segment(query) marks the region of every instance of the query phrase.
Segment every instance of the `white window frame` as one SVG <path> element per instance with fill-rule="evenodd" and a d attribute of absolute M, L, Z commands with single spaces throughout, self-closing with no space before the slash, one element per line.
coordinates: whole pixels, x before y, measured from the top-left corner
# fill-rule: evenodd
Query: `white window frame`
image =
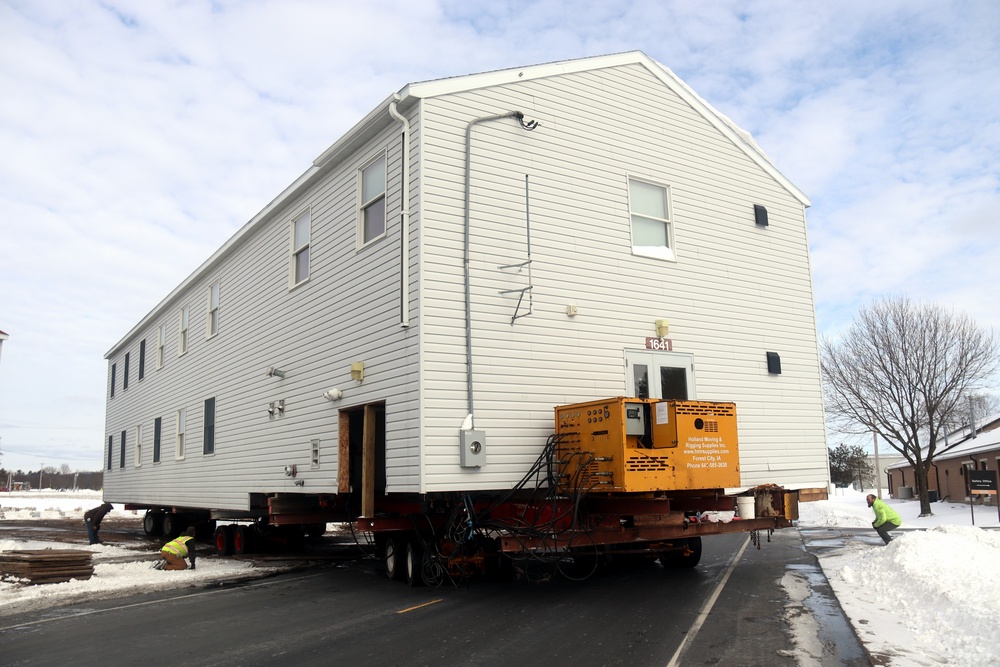
<path fill-rule="evenodd" d="M 627 180 L 627 190 L 629 206 L 629 225 L 632 253 L 636 255 L 671 261 L 676 261 L 671 189 L 669 185 L 649 179 L 628 175 Z M 648 186 L 662 189 L 664 198 L 665 218 L 652 215 L 647 212 L 637 211 L 633 209 L 632 183 L 638 183 Z M 640 245 L 636 244 L 635 221 L 636 216 L 645 221 L 659 222 L 665 226 L 666 246 L 658 246 Z"/>
<path fill-rule="evenodd" d="M 219 330 L 220 283 L 217 279 L 208 287 L 207 294 L 206 339 L 210 339 L 217 335 Z"/>
<path fill-rule="evenodd" d="M 142 424 L 138 424 L 136 427 L 136 439 L 134 461 L 134 467 L 139 468 L 142 464 L 142 449 L 143 445 L 142 440 L 143 431 Z"/>
<path fill-rule="evenodd" d="M 306 207 L 290 220 L 290 253 L 289 276 L 289 287 L 293 288 L 308 282 L 311 275 L 311 261 L 312 257 L 311 244 L 311 233 L 312 221 L 311 208 Z M 297 224 L 304 219 L 305 220 L 307 235 L 303 242 L 297 239 Z M 298 280 L 298 268 L 300 256 L 305 252 L 305 276 Z"/>
<path fill-rule="evenodd" d="M 189 306 L 182 306 L 179 313 L 178 328 L 179 335 L 178 338 L 178 356 L 182 356 L 187 353 L 188 343 L 188 334 L 190 319 Z"/>
<path fill-rule="evenodd" d="M 175 420 L 176 427 L 175 444 L 175 460 L 182 460 L 185 458 L 186 434 L 186 409 L 182 408 L 176 411 Z"/>
<path fill-rule="evenodd" d="M 166 332 L 166 325 L 161 323 L 158 328 L 157 350 L 156 365 L 157 371 L 163 367 L 165 358 Z"/>
<path fill-rule="evenodd" d="M 357 245 L 360 249 L 385 237 L 387 233 L 388 221 L 387 199 L 388 179 L 388 162 L 386 150 L 364 164 L 358 171 L 358 178 L 357 197 L 358 205 L 357 216 L 358 220 L 357 235 Z M 381 232 L 366 239 L 365 218 L 366 212 L 381 201 L 383 207 Z M 383 164 L 381 190 L 365 198 L 365 172 L 379 162 Z"/>

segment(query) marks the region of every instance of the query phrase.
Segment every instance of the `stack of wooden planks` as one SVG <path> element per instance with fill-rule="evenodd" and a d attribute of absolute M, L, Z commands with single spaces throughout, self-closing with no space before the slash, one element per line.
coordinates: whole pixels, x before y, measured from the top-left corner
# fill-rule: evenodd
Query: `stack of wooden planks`
<path fill-rule="evenodd" d="M 94 571 L 90 551 L 46 549 L 42 550 L 25 550 L 0 552 L 0 575 L 16 577 L 29 580 L 33 584 L 40 584 L 64 582 L 72 579 L 85 580 L 91 578 Z"/>

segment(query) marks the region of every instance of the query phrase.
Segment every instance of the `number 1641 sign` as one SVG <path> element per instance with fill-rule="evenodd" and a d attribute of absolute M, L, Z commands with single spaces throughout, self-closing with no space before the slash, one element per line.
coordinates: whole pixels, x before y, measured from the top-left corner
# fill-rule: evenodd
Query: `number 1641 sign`
<path fill-rule="evenodd" d="M 665 351 L 672 351 L 672 341 L 666 338 L 652 337 L 647 337 L 645 340 L 645 349 Z"/>

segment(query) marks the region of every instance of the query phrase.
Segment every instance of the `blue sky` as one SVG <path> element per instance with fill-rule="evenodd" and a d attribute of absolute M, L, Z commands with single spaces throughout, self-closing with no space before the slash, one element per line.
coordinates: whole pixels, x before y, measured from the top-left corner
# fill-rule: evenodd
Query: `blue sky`
<path fill-rule="evenodd" d="M 10 334 L 0 357 L 0 466 L 34 471 L 41 465 L 100 470 L 107 368 L 102 355 L 181 281 L 370 109 L 409 82 L 638 49 L 669 67 L 710 103 L 750 133 L 782 172 L 813 200 L 807 214 L 820 335 L 834 336 L 851 322 L 858 307 L 879 296 L 900 294 L 954 308 L 1000 331 L 1000 4 L 991 0 L 847 2 L 717 1 L 478 2 L 466 0 L 320 1 L 0 0 L 0 329 Z"/>

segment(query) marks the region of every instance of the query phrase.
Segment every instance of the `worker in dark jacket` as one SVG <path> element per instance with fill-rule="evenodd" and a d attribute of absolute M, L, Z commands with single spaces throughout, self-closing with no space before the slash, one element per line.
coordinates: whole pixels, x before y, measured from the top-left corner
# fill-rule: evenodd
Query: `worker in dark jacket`
<path fill-rule="evenodd" d="M 197 529 L 193 526 L 189 526 L 182 535 L 164 545 L 161 549 L 161 555 L 165 562 L 160 564 L 158 569 L 171 570 L 183 570 L 188 568 L 185 558 L 190 559 L 191 569 L 195 569 L 196 558 L 194 537 Z"/>
<path fill-rule="evenodd" d="M 900 515 L 881 499 L 877 499 L 875 495 L 869 494 L 866 499 L 868 506 L 872 508 L 875 514 L 875 519 L 872 524 L 886 545 L 893 539 L 889 534 L 889 530 L 894 530 L 899 528 L 901 524 L 901 519 Z"/>
<path fill-rule="evenodd" d="M 99 532 L 102 521 L 106 514 L 112 510 L 113 506 L 106 502 L 101 505 L 93 508 L 84 513 L 84 520 L 87 527 L 88 535 L 90 544 L 98 544 L 102 543 L 99 537 Z"/>

